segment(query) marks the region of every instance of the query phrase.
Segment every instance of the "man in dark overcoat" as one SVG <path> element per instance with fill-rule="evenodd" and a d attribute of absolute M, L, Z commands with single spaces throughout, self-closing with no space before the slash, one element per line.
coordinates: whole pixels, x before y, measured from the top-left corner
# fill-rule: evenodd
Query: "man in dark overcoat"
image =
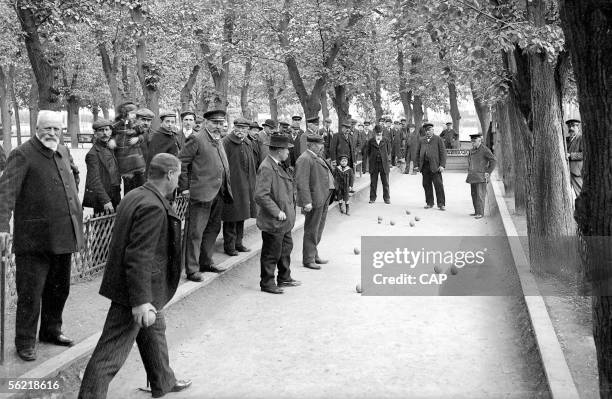
<path fill-rule="evenodd" d="M 262 291 L 274 294 L 283 294 L 283 287 L 299 286 L 301 283 L 291 277 L 290 269 L 291 253 L 293 248 L 292 229 L 295 223 L 296 213 L 294 181 L 293 175 L 283 166 L 285 161 L 288 157 L 291 146 L 289 137 L 281 135 L 273 135 L 269 143 L 269 153 L 263 161 L 257 172 L 255 198 L 257 205 L 257 227 L 262 231 L 262 246 L 260 259 L 261 271 L 260 287 Z M 276 282 L 274 281 L 276 268 L 278 271 Z"/>
<path fill-rule="evenodd" d="M 172 111 L 160 112 L 161 126 L 151 134 L 147 147 L 147 167 L 152 158 L 159 153 L 168 153 L 177 156 L 185 140 L 176 127 L 176 114 Z"/>
<path fill-rule="evenodd" d="M 259 134 L 263 129 L 256 121 L 252 121 L 250 125 L 249 132 L 245 139 L 246 142 L 250 145 L 253 152 L 256 168 L 258 167 L 263 159 L 261 156 L 262 151 L 261 150 L 262 144 L 259 139 Z"/>
<path fill-rule="evenodd" d="M 433 133 L 433 124 L 426 122 L 423 126 L 425 130 L 425 136 L 420 139 L 417 146 L 418 165 L 423 177 L 422 184 L 424 188 L 426 200 L 425 210 L 434 207 L 434 199 L 433 192 L 435 187 L 436 197 L 438 208 L 443 211 L 445 210 L 445 195 L 442 176 L 446 165 L 446 152 L 445 145 L 442 139 Z"/>
<path fill-rule="evenodd" d="M 180 162 L 175 156 L 162 153 L 152 159 L 149 167 L 148 180 L 144 185 L 131 191 L 123 199 L 117 213 L 110 245 L 109 255 L 99 293 L 112 301 L 100 338 L 85 370 L 79 394 L 80 399 L 101 399 L 106 397 L 109 384 L 124 363 L 136 341 L 151 387 L 152 397 L 159 398 L 170 392 L 179 392 L 189 387 L 192 381 L 177 381 L 169 364 L 168 350 L 165 335 L 166 328 L 163 308 L 175 294 L 181 275 L 181 222 L 169 202 L 177 186 L 180 173 Z"/>
<path fill-rule="evenodd" d="M 456 147 L 456 144 L 459 138 L 459 134 L 453 129 L 453 123 L 448 121 L 444 130 L 440 134 L 440 138 L 444 141 L 446 149 L 452 149 Z"/>
<path fill-rule="evenodd" d="M 188 280 L 199 282 L 203 280 L 202 272 L 213 272 L 217 273 L 223 271 L 215 266 L 212 257 L 214 244 L 221 229 L 221 220 L 224 203 L 230 205 L 233 201 L 229 165 L 223 144 L 220 142 L 226 115 L 225 111 L 219 110 L 212 110 L 204 114 L 205 123 L 203 130 L 191 136 L 178 156 L 182 163 L 182 171 L 179 184 L 179 190 L 185 195 L 190 194 L 188 225 L 186 229 L 187 250 L 185 265 Z"/>
<path fill-rule="evenodd" d="M 266 119 L 262 125 L 263 129 L 259 133 L 260 163 L 267 157 L 269 150 L 269 145 L 270 139 L 273 133 L 277 128 L 277 124 L 274 120 L 270 119 Z"/>
<path fill-rule="evenodd" d="M 496 165 L 496 159 L 492 152 L 484 145 L 482 145 L 482 133 L 470 135 L 472 146 L 468 158 L 468 173 L 466 181 L 471 187 L 471 193 L 474 209 L 474 213 L 470 215 L 478 219 L 484 218 L 484 207 L 487 191 L 487 185 L 490 176 Z"/>
<path fill-rule="evenodd" d="M 356 146 L 354 137 L 351 134 L 351 124 L 349 120 L 345 120 L 342 124 L 340 133 L 333 135 L 330 145 L 330 156 L 332 165 L 336 166 L 337 158 L 339 154 L 345 154 L 349 156 L 348 165 L 352 168 L 354 168 L 354 157 Z"/>
<path fill-rule="evenodd" d="M 412 122 L 406 125 L 407 131 L 405 141 L 405 148 L 404 152 L 405 156 L 405 162 L 406 164 L 404 172 L 406 174 L 415 174 L 418 169 L 418 159 L 416 151 L 417 149 L 419 138 L 418 134 L 415 129 L 415 126 Z"/>
<path fill-rule="evenodd" d="M 87 154 L 85 160 L 87 167 L 87 172 L 85 190 L 83 201 L 83 206 L 93 208 L 95 214 L 99 214 L 105 212 L 114 212 L 121 199 L 120 192 L 120 183 L 121 183 L 117 161 L 113 151 L 107 147 L 112 133 L 112 122 L 104 119 L 99 119 L 92 124 L 94 132 L 94 144 Z"/>
<path fill-rule="evenodd" d="M 223 227 L 224 251 L 231 256 L 237 256 L 239 252 L 247 252 L 251 250 L 243 245 L 244 220 L 256 217 L 256 207 L 254 195 L 257 167 L 252 149 L 246 138 L 251 123 L 246 119 L 237 117 L 234 121 L 234 129 L 222 141 L 227 157 L 229 166 L 232 191 L 234 201 L 230 204 L 224 204 L 222 215 Z"/>
<path fill-rule="evenodd" d="M 331 128 L 332 122 L 331 118 L 325 118 L 323 127 L 320 128 L 318 133 L 324 138 L 324 159 L 329 160 L 330 158 L 330 150 L 331 140 L 334 133 Z"/>
<path fill-rule="evenodd" d="M 13 216 L 13 250 L 15 254 L 17 302 L 15 343 L 18 355 L 25 361 L 36 360 L 36 333 L 40 316 L 39 341 L 71 347 L 73 341 L 62 333 L 62 312 L 69 294 L 71 262 L 71 254 L 79 250 L 83 242 L 82 208 L 78 196 L 74 174 L 71 169 L 70 154 L 60 139 L 63 122 L 61 113 L 44 110 L 39 112 L 35 135 L 10 153 L 5 170 L 0 181 L 0 252 L 8 246 L 11 215 Z"/>
<path fill-rule="evenodd" d="M 377 196 L 377 188 L 379 176 L 383 187 L 383 199 L 386 204 L 390 204 L 389 175 L 390 171 L 389 162 L 389 156 L 391 149 L 391 143 L 383 135 L 383 127 L 377 124 L 374 128 L 375 136 L 368 140 L 362 150 L 364 159 L 367 159 L 370 176 L 370 198 L 369 203 L 375 203 Z"/>
<path fill-rule="evenodd" d="M 317 247 L 321 239 L 325 224 L 329 203 L 335 189 L 335 182 L 331 168 L 322 157 L 324 144 L 322 137 L 317 134 L 307 136 L 307 149 L 298 159 L 296 167 L 297 205 L 301 207 L 305 217 L 303 244 L 303 265 L 308 268 L 317 270 L 322 268 L 318 265 L 329 263 L 319 256 Z"/>

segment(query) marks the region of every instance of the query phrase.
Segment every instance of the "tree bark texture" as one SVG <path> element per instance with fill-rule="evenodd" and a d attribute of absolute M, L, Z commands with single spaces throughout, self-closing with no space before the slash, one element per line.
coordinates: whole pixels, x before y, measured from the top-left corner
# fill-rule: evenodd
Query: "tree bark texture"
<path fill-rule="evenodd" d="M 422 126 L 424 118 L 424 115 L 423 104 L 420 96 L 416 95 L 415 95 L 413 99 L 413 113 L 414 123 L 418 132 Z"/>
<path fill-rule="evenodd" d="M 402 50 L 398 50 L 398 54 L 397 58 L 399 78 L 399 92 L 404 112 L 405 117 L 408 123 L 412 123 L 412 114 L 411 99 L 412 95 L 411 91 L 407 88 L 407 82 L 405 70 L 404 54 Z"/>
<path fill-rule="evenodd" d="M 480 96 L 477 92 L 472 82 L 470 82 L 470 86 L 474 104 L 475 110 L 479 120 L 481 127 L 479 132 L 483 134 L 483 141 L 486 141 L 487 137 L 486 136 L 491 119 L 491 114 L 489 106 L 482 100 Z"/>
<path fill-rule="evenodd" d="M 329 117 L 329 113 L 328 100 L 327 89 L 326 91 L 325 89 L 321 91 L 321 101 L 320 99 L 321 106 L 321 110 L 323 118 L 324 119 L 330 118 Z"/>
<path fill-rule="evenodd" d="M 9 97 L 12 105 L 15 122 L 16 133 L 17 139 L 17 145 L 22 145 L 21 129 L 21 125 L 19 113 L 19 104 L 17 100 L 14 83 L 15 81 L 15 65 L 11 64 L 9 67 L 8 80 L 7 85 L 9 93 Z"/>
<path fill-rule="evenodd" d="M 453 129 L 454 127 L 455 132 L 459 134 L 460 130 L 460 121 L 461 117 L 458 105 L 457 90 L 454 76 L 452 74 L 448 81 L 449 97 L 450 109 L 450 113 L 453 124 Z"/>
<path fill-rule="evenodd" d="M 197 77 L 201 68 L 199 64 L 196 64 L 192 69 L 188 78 L 188 79 L 181 90 L 180 96 L 181 106 L 181 112 L 183 112 L 191 109 L 192 97 L 192 91 L 197 81 Z"/>
<path fill-rule="evenodd" d="M 155 114 L 159 116 L 159 93 L 158 86 L 161 76 L 157 66 L 148 60 L 146 40 L 145 36 L 141 34 L 137 39 L 136 46 L 136 65 L 138 78 L 141 86 L 146 106 Z M 141 25 L 147 23 L 146 18 L 140 5 L 131 9 L 132 17 L 136 24 Z M 152 129 L 157 129 L 159 126 L 159 118 L 154 118 L 152 125 Z"/>
<path fill-rule="evenodd" d="M 347 120 L 349 113 L 350 97 L 346 85 L 334 85 L 334 96 L 333 100 L 334 106 L 338 116 L 338 130 L 339 132 L 341 127 L 343 122 Z"/>
<path fill-rule="evenodd" d="M 274 85 L 274 78 L 266 78 L 266 86 L 268 97 L 270 112 L 270 118 L 275 121 L 279 120 L 278 119 L 278 101 L 276 95 L 276 91 Z"/>
<path fill-rule="evenodd" d="M 114 55 L 112 62 L 111 60 L 106 47 L 106 43 L 102 42 L 98 44 L 98 51 L 100 55 L 102 63 L 102 67 L 109 89 L 113 103 L 114 108 L 117 108 L 119 105 L 127 100 L 124 91 L 120 87 L 117 80 L 118 74 L 119 58 L 117 54 Z"/>
<path fill-rule="evenodd" d="M 78 82 L 78 77 L 79 69 L 77 65 L 69 82 L 65 69 L 63 72 L 64 87 L 70 88 L 68 90 L 66 102 L 67 118 L 67 133 L 71 138 L 71 148 L 78 148 L 78 135 L 80 132 L 80 122 L 79 118 L 80 98 L 75 93 Z"/>
<path fill-rule="evenodd" d="M 245 62 L 243 80 L 240 93 L 240 98 L 242 114 L 243 118 L 252 119 L 252 112 L 249 106 L 249 100 L 248 96 L 249 92 L 251 76 L 253 65 L 250 59 Z"/>
<path fill-rule="evenodd" d="M 31 85 L 29 99 L 29 134 L 31 138 L 35 131 L 37 122 L 37 118 L 39 109 L 38 104 L 39 104 L 38 99 L 38 88 L 36 80 L 33 76 L 31 80 Z"/>
<path fill-rule="evenodd" d="M 11 150 L 12 146 L 12 140 L 11 136 L 12 122 L 10 113 L 9 102 L 8 79 L 3 67 L 0 65 L 0 115 L 2 128 L 3 146 L 7 154 Z"/>
<path fill-rule="evenodd" d="M 560 0 L 560 16 L 575 75 L 583 130 L 584 160 L 582 175 L 584 180 L 581 193 L 576 200 L 576 209 L 575 216 L 581 235 L 585 237 L 604 237 L 603 240 L 587 241 L 588 245 L 582 247 L 587 270 L 602 273 L 602 278 L 610 276 L 612 260 L 609 242 L 612 232 L 612 151 L 612 65 L 609 61 L 609 56 L 612 52 L 612 6 L 609 1 L 595 0 Z M 607 399 L 612 397 L 612 299 L 608 287 L 607 292 L 593 291 L 593 332 L 597 353 L 600 394 L 601 398 Z M 596 245 L 599 241 L 603 247 Z"/>
<path fill-rule="evenodd" d="M 498 136 L 500 138 L 498 151 L 496 151 L 498 162 L 498 169 L 501 173 L 504 185 L 505 191 L 507 195 L 513 195 L 515 187 L 515 177 L 514 154 L 512 144 L 511 130 L 508 112 L 508 106 L 507 101 L 497 103 L 495 115 L 498 128 L 497 127 Z"/>

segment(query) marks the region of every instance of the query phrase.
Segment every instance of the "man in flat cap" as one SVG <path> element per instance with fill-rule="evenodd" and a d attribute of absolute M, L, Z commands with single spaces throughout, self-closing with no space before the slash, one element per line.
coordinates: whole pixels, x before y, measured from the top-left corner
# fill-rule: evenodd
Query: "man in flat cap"
<path fill-rule="evenodd" d="M 212 110 L 204 114 L 205 123 L 202 131 L 190 137 L 178 156 L 182 163 L 179 190 L 185 195 L 190 194 L 189 214 L 186 232 L 187 245 L 185 267 L 188 280 L 199 282 L 203 280 L 202 272 L 222 272 L 223 270 L 216 267 L 212 257 L 215 240 L 221 229 L 221 220 L 224 203 L 230 205 L 233 201 L 229 165 L 224 147 L 220 140 L 226 115 L 225 111 L 219 110 Z"/>
<path fill-rule="evenodd" d="M 582 137 L 581 124 L 580 120 L 575 119 L 571 119 L 566 122 L 569 134 L 566 157 L 569 162 L 569 166 L 571 177 L 571 184 L 576 197 L 580 194 L 583 182 L 582 176 L 583 158 L 583 150 Z"/>
<path fill-rule="evenodd" d="M 173 297 L 179 284 L 181 269 L 181 250 L 180 246 L 181 224 L 168 199 L 172 197 L 177 185 L 181 166 L 179 160 L 173 155 L 160 153 L 151 160 L 147 183 L 126 195 L 117 211 L 109 252 L 99 293 L 112 301 L 100 338 L 85 370 L 78 399 L 106 398 L 109 384 L 126 361 L 135 341 L 138 347 L 154 399 L 162 397 L 167 393 L 184 391 L 192 384 L 190 380 L 177 380 L 170 366 L 165 334 L 166 326 L 163 308 Z"/>
<path fill-rule="evenodd" d="M 440 138 L 444 141 L 446 149 L 451 149 L 455 148 L 456 143 L 459 138 L 459 134 L 453 129 L 453 123 L 451 122 L 447 122 L 446 125 L 445 129 L 440 133 Z"/>
<path fill-rule="evenodd" d="M 224 204 L 222 213 L 224 248 L 225 253 L 231 256 L 236 256 L 241 252 L 251 251 L 243 243 L 244 222 L 247 219 L 256 217 L 256 207 L 254 195 L 257 166 L 253 150 L 246 137 L 251 126 L 251 122 L 244 118 L 238 118 L 234 120 L 234 128 L 222 141 L 228 160 L 231 184 L 234 201 L 230 204 Z"/>
<path fill-rule="evenodd" d="M 302 117 L 298 115 L 295 115 L 291 117 L 291 129 L 292 131 L 295 127 L 298 131 L 298 135 L 301 136 L 304 132 L 304 131 L 301 127 L 301 125 Z M 300 153 L 300 155 L 302 151 L 303 152 L 302 150 Z"/>
<path fill-rule="evenodd" d="M 13 250 L 15 254 L 17 302 L 15 343 L 18 355 L 25 361 L 36 360 L 36 337 L 40 315 L 39 341 L 70 347 L 74 341 L 62 333 L 62 315 L 64 306 L 69 294 L 70 282 L 71 254 L 79 250 L 83 243 L 82 207 L 78 197 L 76 180 L 71 170 L 70 154 L 60 140 L 63 121 L 61 112 L 41 110 L 38 115 L 35 136 L 10 152 L 5 170 L 0 180 L 0 252 L 7 248 L 10 236 L 10 220 L 13 215 Z"/>
<path fill-rule="evenodd" d="M 333 136 L 330 145 L 330 154 L 332 165 L 336 166 L 338 154 L 347 154 L 349 157 L 349 167 L 354 168 L 354 155 L 356 147 L 354 138 L 351 134 L 351 125 L 350 121 L 346 120 L 341 123 L 341 132 Z"/>
<path fill-rule="evenodd" d="M 270 139 L 273 133 L 277 128 L 277 124 L 274 120 L 270 119 L 266 119 L 262 125 L 263 129 L 259 134 L 260 150 L 260 160 L 262 161 L 267 157 L 269 150 L 269 145 Z"/>
<path fill-rule="evenodd" d="M 136 111 L 136 116 L 134 129 L 135 129 L 142 139 L 141 146 L 142 153 L 146 164 L 146 160 L 149 159 L 148 154 L 148 147 L 152 134 L 151 129 L 151 125 L 155 115 L 152 111 L 146 108 L 141 108 Z M 146 182 L 146 177 L 144 173 L 138 182 L 131 182 L 138 184 L 136 185 L 132 184 L 132 188 L 138 187 Z M 125 185 L 125 179 L 124 181 L 124 187 Z"/>
<path fill-rule="evenodd" d="M 159 153 L 168 153 L 176 156 L 178 155 L 182 145 L 182 140 L 176 126 L 176 115 L 174 111 L 162 111 L 159 117 L 161 121 L 160 127 L 154 132 L 153 132 L 149 141 L 147 155 L 148 155 L 147 166 L 152 158 Z"/>
<path fill-rule="evenodd" d="M 256 180 L 255 200 L 257 204 L 257 227 L 262 231 L 262 246 L 260 259 L 261 273 L 260 287 L 263 292 L 275 294 L 283 294 L 283 287 L 300 286 L 300 282 L 292 278 L 290 270 L 291 254 L 293 248 L 292 231 L 296 217 L 294 177 L 283 165 L 289 156 L 289 150 L 291 146 L 289 137 L 281 135 L 274 135 L 267 144 L 269 148 L 267 156 L 262 162 L 258 170 Z M 275 269 L 279 270 L 275 282 Z"/>
<path fill-rule="evenodd" d="M 297 159 L 296 169 L 297 205 L 301 207 L 305 217 L 303 244 L 303 266 L 315 270 L 322 268 L 318 265 L 329 263 L 323 259 L 319 255 L 317 247 L 321 239 L 325 224 L 329 203 L 335 189 L 335 184 L 332 169 L 322 157 L 323 147 L 323 138 L 318 135 L 308 135 L 307 140 L 307 150 Z"/>
<path fill-rule="evenodd" d="M 492 152 L 484 145 L 482 145 L 482 133 L 470 135 L 472 146 L 468 158 L 468 174 L 466 179 L 466 183 L 470 184 L 471 189 L 471 193 L 474 209 L 474 213 L 469 215 L 479 219 L 484 217 L 484 206 L 486 198 L 487 189 L 487 185 L 490 176 L 496 165 L 496 159 Z"/>
<path fill-rule="evenodd" d="M 307 128 L 305 133 L 300 138 L 300 151 L 301 149 L 300 156 L 307 148 L 307 135 L 319 135 L 319 127 L 320 121 L 318 116 L 315 116 L 307 118 L 306 123 Z"/>
<path fill-rule="evenodd" d="M 113 151 L 107 146 L 112 133 L 112 122 L 104 119 L 99 119 L 92 124 L 94 135 L 94 144 L 87 154 L 85 160 L 87 167 L 87 172 L 85 190 L 83 201 L 83 206 L 93 208 L 94 214 L 98 214 L 106 212 L 114 213 L 121 198 L 120 193 L 120 185 L 121 183 L 117 161 Z"/>
<path fill-rule="evenodd" d="M 425 190 L 426 204 L 425 209 L 433 208 L 434 204 L 433 187 L 435 187 L 436 197 L 438 208 L 443 211 L 445 210 L 445 196 L 442 175 L 446 165 L 446 151 L 444 143 L 440 137 L 434 134 L 433 129 L 433 124 L 426 122 L 423 126 L 425 130 L 425 137 L 421 138 L 418 143 L 416 152 L 418 157 L 418 165 L 423 177 L 422 184 Z"/>
<path fill-rule="evenodd" d="M 391 160 L 393 166 L 397 166 L 397 160 L 401 157 L 402 141 L 402 135 L 400 122 L 396 120 L 391 128 L 392 144 Z"/>

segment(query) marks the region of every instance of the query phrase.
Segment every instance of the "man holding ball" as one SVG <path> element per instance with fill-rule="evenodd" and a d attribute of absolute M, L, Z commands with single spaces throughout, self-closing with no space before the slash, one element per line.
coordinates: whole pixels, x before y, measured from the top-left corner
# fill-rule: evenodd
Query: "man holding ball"
<path fill-rule="evenodd" d="M 181 169 L 181 163 L 174 155 L 161 153 L 154 156 L 149 166 L 147 183 L 129 192 L 123 199 L 118 208 L 100 293 L 112 301 L 100 339 L 86 368 L 78 398 L 106 398 L 108 386 L 127 358 L 135 340 L 147 373 L 153 398 L 161 397 L 170 392 L 179 392 L 189 387 L 192 381 L 177 381 L 169 364 L 163 308 L 175 294 L 181 274 L 181 223 L 169 202 L 176 190 Z"/>

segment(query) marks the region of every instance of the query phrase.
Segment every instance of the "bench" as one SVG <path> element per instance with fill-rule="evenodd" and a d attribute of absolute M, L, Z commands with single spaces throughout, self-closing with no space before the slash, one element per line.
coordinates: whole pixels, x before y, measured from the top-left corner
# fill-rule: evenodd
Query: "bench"
<path fill-rule="evenodd" d="M 93 137 L 94 137 L 93 133 L 78 133 L 77 136 L 77 140 L 78 144 L 89 144 L 93 143 Z M 64 132 L 63 137 L 63 141 L 65 146 L 66 145 L 71 144 L 71 136 Z"/>

